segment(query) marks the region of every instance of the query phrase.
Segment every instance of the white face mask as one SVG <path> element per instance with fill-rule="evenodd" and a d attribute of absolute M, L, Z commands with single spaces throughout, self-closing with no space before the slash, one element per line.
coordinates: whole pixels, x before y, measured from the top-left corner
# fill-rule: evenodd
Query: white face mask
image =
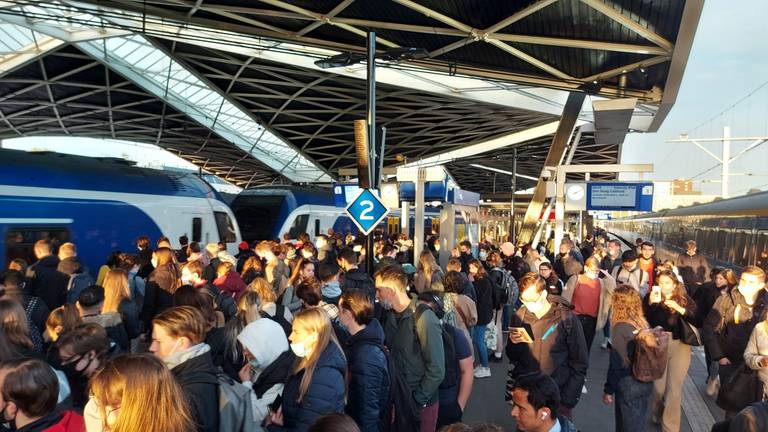
<path fill-rule="evenodd" d="M 290 344 L 290 347 L 296 356 L 302 358 L 306 357 L 311 353 L 311 349 L 307 348 L 304 342 L 296 342 Z"/>
<path fill-rule="evenodd" d="M 182 285 L 193 285 L 194 282 L 191 275 L 188 275 L 182 274 L 181 279 Z"/>
<path fill-rule="evenodd" d="M 153 257 L 151 260 L 151 265 L 156 268 L 158 264 L 158 262 L 157 258 Z"/>
<path fill-rule="evenodd" d="M 542 292 L 541 296 L 536 301 L 532 302 L 527 302 L 521 300 L 524 305 L 531 313 L 535 314 L 539 312 L 543 309 L 545 305 L 543 300 L 546 293 Z"/>
<path fill-rule="evenodd" d="M 434 247 L 436 251 L 439 251 L 440 249 L 440 245 L 435 245 L 435 247 Z"/>

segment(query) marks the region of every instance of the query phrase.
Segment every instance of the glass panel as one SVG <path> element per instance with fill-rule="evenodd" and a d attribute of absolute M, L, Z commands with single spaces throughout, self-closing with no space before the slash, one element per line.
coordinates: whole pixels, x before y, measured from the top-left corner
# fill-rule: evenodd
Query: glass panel
<path fill-rule="evenodd" d="M 755 264 L 763 269 L 763 270 L 768 271 L 768 231 L 760 231 L 757 235 L 756 249 L 755 254 Z"/>
<path fill-rule="evenodd" d="M 5 240 L 6 250 L 6 266 L 14 259 L 21 258 L 30 264 L 37 261 L 34 251 L 34 244 L 39 240 L 47 239 L 52 243 L 54 254 L 56 254 L 60 245 L 70 240 L 70 233 L 68 229 L 63 227 L 17 227 L 9 228 L 6 232 Z"/>
<path fill-rule="evenodd" d="M 192 220 L 192 241 L 195 242 L 200 242 L 202 237 L 202 219 L 198 217 L 194 217 Z"/>
<path fill-rule="evenodd" d="M 221 243 L 222 242 L 231 243 L 236 241 L 236 234 L 234 226 L 232 221 L 228 214 L 224 212 L 214 212 L 215 217 Z"/>

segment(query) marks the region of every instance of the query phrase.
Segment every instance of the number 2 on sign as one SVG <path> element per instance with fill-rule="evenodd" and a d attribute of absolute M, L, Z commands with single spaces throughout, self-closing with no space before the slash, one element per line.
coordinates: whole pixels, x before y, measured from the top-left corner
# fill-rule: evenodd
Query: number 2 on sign
<path fill-rule="evenodd" d="M 364 208 L 360 214 L 359 219 L 369 221 L 375 218 L 370 214 L 373 210 L 374 206 L 373 202 L 369 200 L 364 200 L 360 202 L 360 206 Z"/>

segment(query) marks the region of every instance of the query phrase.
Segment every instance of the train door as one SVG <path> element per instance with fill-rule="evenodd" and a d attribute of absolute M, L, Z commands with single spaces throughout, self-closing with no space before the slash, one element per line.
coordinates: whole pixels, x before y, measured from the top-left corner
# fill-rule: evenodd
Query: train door
<path fill-rule="evenodd" d="M 7 267 L 10 262 L 15 259 L 22 259 L 29 263 L 33 263 L 37 261 L 34 251 L 34 244 L 39 240 L 50 240 L 55 255 L 60 245 L 69 241 L 73 241 L 69 226 L 38 225 L 36 220 L 31 220 L 30 223 L 25 223 L 24 219 L 19 219 L 19 225 L 0 225 L 0 232 L 4 237 L 4 246 L 0 253 L 2 260 L 3 266 Z"/>

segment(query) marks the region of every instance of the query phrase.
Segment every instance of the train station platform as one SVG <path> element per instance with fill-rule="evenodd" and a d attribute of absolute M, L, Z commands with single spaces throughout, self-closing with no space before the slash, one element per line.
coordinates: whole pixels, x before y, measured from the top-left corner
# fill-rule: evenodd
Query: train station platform
<path fill-rule="evenodd" d="M 578 405 L 574 409 L 574 422 L 581 432 L 610 432 L 615 430 L 614 413 L 614 405 L 606 405 L 602 403 L 603 388 L 608 368 L 610 351 L 600 348 L 601 337 L 597 336 L 592 348 L 586 385 L 588 390 L 588 394 L 583 394 Z M 504 395 L 509 365 L 506 356 L 502 363 L 490 363 L 492 377 L 485 379 L 475 379 L 472 395 L 464 414 L 464 422 L 468 424 L 491 423 L 502 426 L 506 432 L 516 430 L 514 419 L 510 416 L 511 406 L 504 401 Z M 714 398 L 705 395 L 706 366 L 703 349 L 694 347 L 692 354 L 693 357 L 685 383 L 682 405 L 683 416 L 680 432 L 709 432 L 714 423 L 723 419 L 724 413 L 714 402 Z M 649 420 L 646 431 L 655 432 L 660 430 L 660 426 L 655 425 Z"/>

